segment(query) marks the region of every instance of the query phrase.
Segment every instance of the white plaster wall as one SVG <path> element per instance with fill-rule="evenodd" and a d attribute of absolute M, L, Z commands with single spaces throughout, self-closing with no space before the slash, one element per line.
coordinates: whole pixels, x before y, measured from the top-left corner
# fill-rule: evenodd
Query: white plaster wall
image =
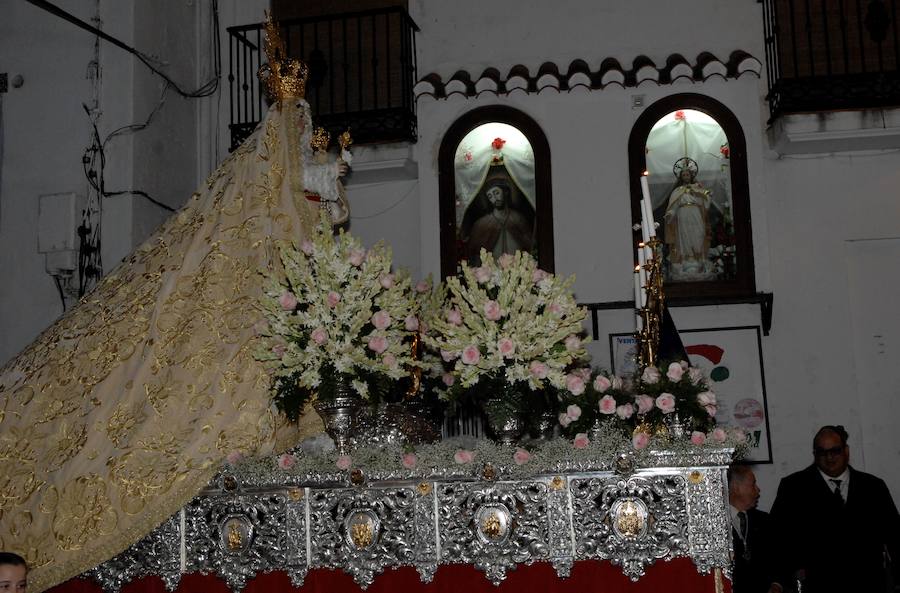
<path fill-rule="evenodd" d="M 637 0 L 626 2 L 598 2 L 594 0 L 520 1 L 499 0 L 488 2 L 477 0 L 411 0 L 409 4 L 410 15 L 422 30 L 418 38 L 418 64 L 420 76 L 436 71 L 446 79 L 460 69 L 468 69 L 476 78 L 486 67 L 496 67 L 504 76 L 513 65 L 524 64 L 534 74 L 544 61 L 556 62 L 563 71 L 573 59 L 583 59 L 595 70 L 606 57 L 616 58 L 627 68 L 638 55 L 647 55 L 660 67 L 671 53 L 679 53 L 692 62 L 701 51 L 709 51 L 723 60 L 737 48 L 756 54 L 763 41 L 761 6 L 754 1 L 690 0 L 671 2 L 656 0 Z"/>
<path fill-rule="evenodd" d="M 0 190 L 0 347 L 0 361 L 4 361 L 22 348 L 61 313 L 62 307 L 52 279 L 44 270 L 44 256 L 37 252 L 38 195 L 74 191 L 84 195 L 86 186 L 80 156 L 89 139 L 88 120 L 80 104 L 88 99 L 89 86 L 84 74 L 91 56 L 91 38 L 70 25 L 25 2 L 4 3 L 0 20 L 0 71 L 24 77 L 24 86 L 2 95 L 3 157 L 2 186 Z M 86 19 L 92 15 L 92 7 L 88 3 L 65 0 L 58 5 Z"/>

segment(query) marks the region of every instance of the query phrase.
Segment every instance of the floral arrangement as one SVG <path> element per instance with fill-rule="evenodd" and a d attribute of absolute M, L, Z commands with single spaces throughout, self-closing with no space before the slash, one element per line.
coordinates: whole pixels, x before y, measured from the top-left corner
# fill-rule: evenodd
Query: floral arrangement
<path fill-rule="evenodd" d="M 692 439 L 700 440 L 714 427 L 717 410 L 717 397 L 710 389 L 704 373 L 698 368 L 689 366 L 687 362 L 679 361 L 667 365 L 664 372 L 654 366 L 647 366 L 640 376 L 635 378 L 635 390 L 636 418 L 638 429 L 635 434 L 642 433 L 648 434 L 661 427 L 670 425 L 677 420 L 690 435 Z"/>
<path fill-rule="evenodd" d="M 357 395 L 367 398 L 372 377 L 385 376 L 397 380 L 407 375 L 410 367 L 419 364 L 412 359 L 410 341 L 418 326 L 415 303 L 407 274 L 391 272 L 391 250 L 381 243 L 366 251 L 359 240 L 342 231 L 335 238 L 328 220 L 324 217 L 311 236 L 299 245 L 279 244 L 281 269 L 271 273 L 261 305 L 266 322 L 260 330 L 260 345 L 255 357 L 265 363 L 273 378 L 276 404 L 292 419 L 297 418 L 307 400 L 317 391 L 320 398 L 329 397 L 327 386 L 334 379 L 348 381 Z"/>
<path fill-rule="evenodd" d="M 461 276 L 446 279 L 447 296 L 442 313 L 431 318 L 429 331 L 422 335 L 426 345 L 441 356 L 448 372 L 465 388 L 486 380 L 513 386 L 526 384 L 532 390 L 539 390 L 549 384 L 559 389 L 565 389 L 569 368 L 586 354 L 579 335 L 587 312 L 577 305 L 571 293 L 572 278 L 563 280 L 538 268 L 535 259 L 527 253 L 519 251 L 514 255 L 503 255 L 496 260 L 485 250 L 481 250 L 481 266 L 473 267 L 463 262 Z"/>
<path fill-rule="evenodd" d="M 582 388 L 576 383 L 574 391 L 570 389 L 563 397 L 562 403 L 564 410 L 560 412 L 558 418 L 563 434 L 571 436 L 594 431 L 601 425 L 611 423 L 625 433 L 630 434 L 634 424 L 637 408 L 633 392 L 629 390 L 629 381 L 605 372 L 598 372 L 592 375 L 589 368 Z"/>

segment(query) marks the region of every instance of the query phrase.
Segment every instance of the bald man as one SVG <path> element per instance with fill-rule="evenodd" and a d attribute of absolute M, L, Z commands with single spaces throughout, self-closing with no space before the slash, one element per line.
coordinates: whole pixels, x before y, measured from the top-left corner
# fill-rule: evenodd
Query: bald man
<path fill-rule="evenodd" d="M 729 501 L 732 524 L 732 534 L 734 550 L 733 589 L 734 593 L 781 593 L 783 588 L 779 581 L 773 549 L 773 540 L 772 525 L 768 514 L 756 508 L 760 493 L 753 470 L 747 465 L 732 465 L 728 471 Z"/>

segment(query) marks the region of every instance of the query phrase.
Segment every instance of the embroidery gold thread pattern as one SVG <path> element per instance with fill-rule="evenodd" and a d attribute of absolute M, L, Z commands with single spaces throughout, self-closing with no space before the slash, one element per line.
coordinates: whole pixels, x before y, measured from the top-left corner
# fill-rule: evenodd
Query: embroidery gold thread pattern
<path fill-rule="evenodd" d="M 226 454 L 237 450 L 246 455 L 265 454 L 293 445 L 300 436 L 322 431 L 315 414 L 304 416 L 296 427 L 270 412 L 267 374 L 251 355 L 259 314 L 254 305 L 262 293 L 262 270 L 272 265 L 272 241 L 300 241 L 316 219 L 316 209 L 295 189 L 304 179 L 299 125 L 307 123 L 302 110 L 287 101 L 282 111 L 271 108 L 262 126 L 209 177 L 205 186 L 86 297 L 0 370 L 0 547 L 22 552 L 31 566 L 28 582 L 36 593 L 74 576 L 119 553 L 186 504 L 208 482 Z"/>

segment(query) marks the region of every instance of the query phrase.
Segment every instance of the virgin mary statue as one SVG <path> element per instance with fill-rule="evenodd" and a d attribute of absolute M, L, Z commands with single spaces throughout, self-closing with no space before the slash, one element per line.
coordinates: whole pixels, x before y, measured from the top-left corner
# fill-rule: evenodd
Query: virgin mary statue
<path fill-rule="evenodd" d="M 269 62 L 263 73 L 273 103 L 263 121 L 243 145 L 227 158 L 187 204 L 75 306 L 0 370 L 0 549 L 20 552 L 32 568 L 29 579 L 32 591 L 40 591 L 75 576 L 122 551 L 181 508 L 205 486 L 227 456 L 266 454 L 291 446 L 303 436 L 322 430 L 314 413 L 290 426 L 270 404 L 268 376 L 253 355 L 263 278 L 260 272 L 276 265 L 273 244 L 277 240 L 300 241 L 318 218 L 317 205 L 305 196 L 310 192 L 332 201 L 340 198 L 343 162 L 311 163 L 309 107 L 303 98 L 308 70 L 304 63 L 288 59 L 270 21 L 266 46 Z"/>

